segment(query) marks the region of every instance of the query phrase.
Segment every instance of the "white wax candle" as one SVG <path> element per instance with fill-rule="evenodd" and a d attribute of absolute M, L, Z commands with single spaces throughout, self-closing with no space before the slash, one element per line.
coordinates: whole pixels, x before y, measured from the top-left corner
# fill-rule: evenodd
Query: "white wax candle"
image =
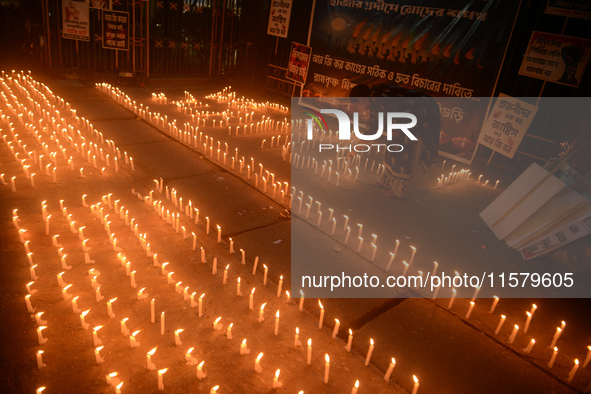
<path fill-rule="evenodd" d="M 309 338 L 307 344 L 307 365 L 311 365 L 312 351 L 312 340 L 313 339 Z"/>
<path fill-rule="evenodd" d="M 370 339 L 370 345 L 365 361 L 365 366 L 368 366 L 374 349 L 374 343 L 373 339 Z"/>
<path fill-rule="evenodd" d="M 327 384 L 328 384 L 329 379 L 330 363 L 330 358 L 328 354 L 325 354 L 325 364 L 324 383 Z"/>
<path fill-rule="evenodd" d="M 151 356 L 153 356 L 157 348 L 158 347 L 156 347 L 151 350 L 152 351 L 147 352 L 147 369 L 150 370 L 156 370 L 156 367 L 154 363 L 152 363 Z"/>
<path fill-rule="evenodd" d="M 279 327 L 279 322 L 280 314 L 279 310 L 277 310 L 276 315 L 275 324 L 274 335 L 276 336 L 278 335 Z"/>
<path fill-rule="evenodd" d="M 338 334 L 339 329 L 340 325 L 340 321 L 337 319 L 335 319 L 335 324 L 332 335 L 333 340 Z"/>
<path fill-rule="evenodd" d="M 199 299 L 198 312 L 199 317 L 202 317 L 203 313 L 203 298 L 205 295 L 205 293 L 203 293 L 200 297 Z"/>
<path fill-rule="evenodd" d="M 243 339 L 242 343 L 241 341 L 240 351 L 240 355 L 245 355 L 250 353 L 250 351 L 247 346 L 247 340 L 245 339 Z"/>
<path fill-rule="evenodd" d="M 155 299 L 152 299 L 151 302 L 151 323 L 155 323 Z"/>
<path fill-rule="evenodd" d="M 182 342 L 180 338 L 180 333 L 184 331 L 183 329 L 178 329 L 174 331 L 175 345 L 177 346 L 181 346 L 182 344 Z"/>
<path fill-rule="evenodd" d="M 164 369 L 158 370 L 158 390 L 160 391 L 164 391 L 163 378 L 163 374 L 166 373 L 166 372 L 168 368 Z"/>
<path fill-rule="evenodd" d="M 414 375 L 413 376 L 414 384 L 412 394 L 417 394 L 419 387 L 419 382 L 418 378 Z"/>
<path fill-rule="evenodd" d="M 266 302 L 261 305 L 259 313 L 258 322 L 260 323 L 264 321 L 264 309 L 267 303 Z"/>
<path fill-rule="evenodd" d="M 325 312 L 324 308 L 319 299 L 318 301 L 320 308 L 320 312 L 318 328 L 321 329 L 323 325 L 324 314 Z"/>
<path fill-rule="evenodd" d="M 160 320 L 161 326 L 161 335 L 164 335 L 165 329 L 165 312 L 161 312 L 161 316 Z"/>
<path fill-rule="evenodd" d="M 396 362 L 394 358 L 393 359 L 392 357 L 391 362 L 384 376 L 384 380 L 389 383 L 390 377 L 396 364 Z"/>
<path fill-rule="evenodd" d="M 47 366 L 47 365 L 43 363 L 42 358 L 42 354 L 45 352 L 41 350 L 39 350 L 36 355 L 37 361 L 37 365 L 39 370 L 40 369 Z"/>
<path fill-rule="evenodd" d="M 260 373 L 262 372 L 262 368 L 260 364 L 260 362 L 263 356 L 263 355 L 262 351 L 257 357 L 255 360 L 255 366 L 254 368 L 255 372 Z"/>

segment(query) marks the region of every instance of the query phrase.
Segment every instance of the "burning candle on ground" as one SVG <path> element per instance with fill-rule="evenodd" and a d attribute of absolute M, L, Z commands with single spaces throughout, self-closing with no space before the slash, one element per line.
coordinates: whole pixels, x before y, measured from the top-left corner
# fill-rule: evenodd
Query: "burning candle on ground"
<path fill-rule="evenodd" d="M 129 336 L 130 346 L 130 347 L 135 348 L 133 347 L 138 347 L 140 346 L 140 342 L 136 340 L 135 336 L 141 331 L 139 330 L 138 330 L 134 332 Z"/>
<path fill-rule="evenodd" d="M 112 303 L 116 301 L 118 299 L 116 298 L 112 298 L 114 299 L 110 299 L 107 303 L 108 316 L 111 318 L 114 318 L 115 316 L 112 309 Z"/>
<path fill-rule="evenodd" d="M 494 297 L 493 295 L 493 302 L 489 311 L 489 313 L 493 314 L 495 310 L 499 301 L 499 297 L 495 295 Z"/>
<path fill-rule="evenodd" d="M 223 323 L 220 322 L 222 317 L 221 316 L 217 318 L 216 318 L 213 323 L 213 327 L 214 331 L 218 331 L 222 330 L 223 326 Z"/>
<path fill-rule="evenodd" d="M 194 347 L 192 347 L 185 353 L 186 364 L 192 366 L 197 365 L 198 361 L 197 363 L 198 360 L 191 355 L 191 354 L 194 349 Z"/>
<path fill-rule="evenodd" d="M 294 343 L 294 347 L 298 347 L 301 346 L 301 341 L 299 339 L 299 329 L 297 326 L 295 330 Z"/>
<path fill-rule="evenodd" d="M 535 339 L 532 338 L 528 345 L 523 350 L 525 354 L 529 354 L 531 351 L 535 343 Z"/>
<path fill-rule="evenodd" d="M 122 319 L 120 324 L 121 328 L 121 333 L 124 335 L 129 335 L 129 331 L 126 325 L 126 323 L 129 319 L 130 318 L 126 318 Z"/>
<path fill-rule="evenodd" d="M 101 346 L 102 345 L 102 341 L 98 338 L 98 331 L 103 327 L 101 326 L 97 326 L 93 328 L 93 342 L 95 347 Z"/>
<path fill-rule="evenodd" d="M 568 376 L 567 382 L 571 383 L 579 367 L 579 361 L 580 360 L 576 359 L 574 360 L 574 364 Z"/>
<path fill-rule="evenodd" d="M 161 312 L 161 316 L 160 320 L 161 326 L 161 335 L 164 335 L 165 329 L 165 312 Z"/>
<path fill-rule="evenodd" d="M 508 340 L 508 343 L 512 344 L 514 341 L 519 330 L 519 326 L 518 325 L 514 325 L 514 328 Z"/>
<path fill-rule="evenodd" d="M 550 359 L 548 365 L 548 367 L 550 370 L 553 366 L 556 359 L 557 354 L 558 352 L 558 348 L 556 347 L 553 348 L 553 353 Z"/>
<path fill-rule="evenodd" d="M 45 352 L 41 350 L 38 350 L 36 356 L 38 369 L 40 369 L 47 366 L 42 360 L 42 354 Z"/>
<path fill-rule="evenodd" d="M 500 331 L 506 319 L 506 317 L 505 315 L 501 315 L 501 318 L 497 326 L 495 331 L 495 335 L 497 335 Z"/>
<path fill-rule="evenodd" d="M 262 368 L 260 364 L 260 362 L 263 356 L 263 352 L 259 353 L 259 354 L 255 360 L 255 364 L 254 368 L 255 372 L 260 373 L 262 372 Z"/>
<path fill-rule="evenodd" d="M 185 330 L 183 329 L 178 329 L 174 331 L 175 345 L 177 346 L 181 346 L 182 344 L 180 337 L 180 333 L 181 333 Z"/>
<path fill-rule="evenodd" d="M 335 318 L 335 325 L 332 333 L 332 337 L 334 340 L 338 334 L 339 329 L 340 325 L 340 321 L 339 320 Z"/>
<path fill-rule="evenodd" d="M 470 316 L 474 308 L 476 302 L 472 301 L 470 302 L 470 306 L 465 316 L 465 319 L 469 319 Z"/>
<path fill-rule="evenodd" d="M 304 293 L 300 288 L 300 298 L 299 307 L 299 311 L 302 312 L 304 307 L 304 303 L 305 297 L 304 298 Z"/>
<path fill-rule="evenodd" d="M 264 264 L 263 263 L 264 270 L 263 285 L 266 286 L 268 277 L 268 267 Z"/>
<path fill-rule="evenodd" d="M 264 321 L 264 309 L 267 303 L 266 302 L 261 305 L 259 313 L 258 322 L 260 323 Z"/>
<path fill-rule="evenodd" d="M 277 310 L 276 315 L 275 323 L 274 334 L 276 336 L 278 335 L 279 327 L 279 322 L 280 314 L 279 310 Z"/>
<path fill-rule="evenodd" d="M 324 383 L 327 384 L 328 384 L 329 379 L 330 365 L 330 358 L 328 354 L 325 354 L 325 364 Z"/>
<path fill-rule="evenodd" d="M 414 384 L 412 394 L 417 394 L 419 387 L 420 386 L 418 378 L 417 379 L 416 375 L 413 375 Z"/>
<path fill-rule="evenodd" d="M 272 388 L 275 389 L 281 388 L 283 385 L 283 383 L 279 381 L 280 371 L 280 369 L 277 369 L 274 377 L 273 382 Z"/>
<path fill-rule="evenodd" d="M 98 365 L 104 362 L 104 358 L 101 357 L 100 352 L 103 348 L 103 346 L 100 346 L 95 348 L 95 359 Z"/>
<path fill-rule="evenodd" d="M 557 327 L 557 329 L 553 337 L 552 342 L 550 346 L 550 348 L 554 348 L 556 344 L 557 340 L 558 340 L 562 333 L 562 329 L 561 327 Z"/>
<path fill-rule="evenodd" d="M 196 373 L 198 380 L 202 380 L 203 379 L 207 376 L 203 371 L 204 361 L 200 362 L 202 363 L 199 363 L 196 369 Z"/>
<path fill-rule="evenodd" d="M 370 361 L 374 348 L 374 343 L 373 339 L 370 338 L 370 344 L 369 348 L 365 361 L 365 366 L 367 367 L 369 365 Z"/>
<path fill-rule="evenodd" d="M 277 298 L 280 298 L 282 291 L 283 279 L 283 275 L 281 275 L 279 281 L 277 291 Z"/>
<path fill-rule="evenodd" d="M 247 339 L 243 339 L 242 343 L 241 341 L 240 351 L 240 355 L 245 355 L 250 353 L 250 349 L 248 349 L 247 344 Z"/>
<path fill-rule="evenodd" d="M 158 370 L 158 390 L 160 391 L 164 391 L 163 376 L 163 374 L 167 372 L 168 368 L 166 368 L 164 369 Z"/>
<path fill-rule="evenodd" d="M 312 340 L 313 339 L 309 338 L 307 344 L 307 365 L 311 365 L 312 353 Z"/>
<path fill-rule="evenodd" d="M 319 299 L 318 301 L 320 308 L 320 312 L 318 328 L 321 329 L 323 325 L 324 315 L 325 311 L 323 306 Z"/>
<path fill-rule="evenodd" d="M 89 324 L 85 322 L 85 316 L 89 313 L 90 309 L 85 311 L 80 314 L 80 319 L 81 325 L 83 329 L 88 330 L 89 328 Z"/>
<path fill-rule="evenodd" d="M 388 368 L 384 376 L 384 380 L 387 382 L 389 382 L 390 378 L 396 364 L 396 362 L 394 358 L 392 358 Z"/>
<path fill-rule="evenodd" d="M 586 357 L 582 366 L 584 367 L 585 369 L 591 360 L 591 346 L 587 346 L 588 351 L 586 355 Z"/>
<path fill-rule="evenodd" d="M 349 351 L 350 353 L 352 346 L 353 334 L 351 329 L 349 329 L 349 332 L 348 339 L 347 343 L 345 347 L 348 353 Z"/>
<path fill-rule="evenodd" d="M 199 297 L 198 308 L 198 316 L 201 317 L 203 316 L 203 299 L 205 295 L 205 293 L 204 293 Z"/>
<path fill-rule="evenodd" d="M 150 370 L 156 370 L 156 365 L 152 362 L 151 358 L 154 354 L 157 348 L 158 347 L 154 347 L 151 351 L 147 352 L 147 369 Z"/>

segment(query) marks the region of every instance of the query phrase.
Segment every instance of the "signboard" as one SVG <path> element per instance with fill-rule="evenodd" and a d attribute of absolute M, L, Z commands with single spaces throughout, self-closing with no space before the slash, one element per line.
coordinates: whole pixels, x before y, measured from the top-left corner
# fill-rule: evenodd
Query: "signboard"
<path fill-rule="evenodd" d="M 279 37 L 286 38 L 288 33 L 291 12 L 292 4 L 292 0 L 272 0 L 271 3 L 269 18 L 267 34 Z"/>
<path fill-rule="evenodd" d="M 543 255 L 560 247 L 590 234 L 591 232 L 591 216 L 585 219 L 565 226 L 549 234 L 542 239 L 520 251 L 523 258 L 528 259 L 534 258 Z"/>
<path fill-rule="evenodd" d="M 62 18 L 63 38 L 70 39 L 89 41 L 89 4 L 87 0 L 62 0 Z"/>
<path fill-rule="evenodd" d="M 356 84 L 365 84 L 371 87 L 382 84 L 393 85 L 412 90 L 434 97 L 462 99 L 462 108 L 451 102 L 442 104 L 448 116 L 456 106 L 456 113 L 462 112 L 462 116 L 442 117 L 441 124 L 440 154 L 468 164 L 472 159 L 480 130 L 508 42 L 519 2 L 511 0 L 414 0 L 410 6 L 408 1 L 394 0 L 387 2 L 376 0 L 355 1 L 335 0 L 316 0 L 310 45 L 314 48 L 309 74 L 303 95 L 314 96 L 347 96 Z"/>
<path fill-rule="evenodd" d="M 587 0 L 570 0 L 566 1 L 562 0 L 549 0 L 545 11 L 546 13 L 568 17 L 578 18 L 585 19 L 591 19 L 591 3 Z"/>
<path fill-rule="evenodd" d="M 311 47 L 306 46 L 295 42 L 292 42 L 286 78 L 301 84 L 304 84 L 306 80 L 311 58 Z"/>
<path fill-rule="evenodd" d="M 478 143 L 512 159 L 529 127 L 537 111 L 537 107 L 526 102 L 506 95 L 501 93 L 494 104 L 488 117 L 482 127 L 479 138 Z"/>
<path fill-rule="evenodd" d="M 571 86 L 578 87 L 588 62 L 591 55 L 591 40 L 533 31 L 518 74 L 547 81 Z"/>
<path fill-rule="evenodd" d="M 128 51 L 129 49 L 129 12 L 104 10 L 102 12 L 103 48 Z"/>

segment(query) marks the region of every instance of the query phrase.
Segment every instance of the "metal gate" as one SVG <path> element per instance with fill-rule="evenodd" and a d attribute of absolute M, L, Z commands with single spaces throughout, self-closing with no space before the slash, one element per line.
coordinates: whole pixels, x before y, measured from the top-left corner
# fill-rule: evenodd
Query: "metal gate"
<path fill-rule="evenodd" d="M 240 16 L 243 0 L 116 0 L 90 1 L 95 5 L 103 5 L 113 10 L 129 12 L 130 22 L 130 51 L 119 51 L 102 48 L 101 9 L 91 7 L 89 11 L 89 21 L 90 41 L 66 39 L 62 38 L 62 0 L 42 0 L 43 9 L 44 41 L 43 59 L 47 66 L 94 72 L 112 72 L 125 71 L 141 77 L 174 75 L 179 76 L 205 76 L 230 75 L 234 72 L 236 65 Z"/>

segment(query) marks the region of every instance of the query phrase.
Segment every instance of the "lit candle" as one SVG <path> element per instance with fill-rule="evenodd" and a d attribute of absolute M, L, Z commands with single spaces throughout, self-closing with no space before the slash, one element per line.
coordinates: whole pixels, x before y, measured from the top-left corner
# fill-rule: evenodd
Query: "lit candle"
<path fill-rule="evenodd" d="M 353 388 L 352 389 L 351 394 L 357 394 L 358 389 L 360 384 L 359 380 L 356 380 L 356 381 Z"/>
<path fill-rule="evenodd" d="M 107 303 L 108 316 L 111 318 L 114 318 L 115 316 L 112 309 L 112 303 L 116 301 L 118 299 L 116 298 L 112 298 L 114 299 L 110 299 Z"/>
<path fill-rule="evenodd" d="M 572 382 L 573 379 L 579 367 L 579 360 L 575 358 L 573 367 L 571 370 L 568 376 L 568 382 Z"/>
<path fill-rule="evenodd" d="M 161 335 L 164 335 L 165 329 L 165 312 L 161 312 L 161 316 L 160 320 L 161 326 Z"/>
<path fill-rule="evenodd" d="M 396 362 L 394 358 L 393 359 L 392 357 L 391 362 L 384 376 L 384 380 L 389 383 L 390 377 L 396 364 Z"/>
<path fill-rule="evenodd" d="M 370 344 L 369 348 L 365 361 L 365 366 L 368 366 L 374 349 L 374 343 L 373 339 L 370 339 Z"/>
<path fill-rule="evenodd" d="M 229 263 L 225 268 L 223 276 L 223 285 L 226 285 L 227 281 L 228 270 L 229 268 Z"/>
<path fill-rule="evenodd" d="M 253 288 L 250 295 L 249 300 L 249 310 L 253 310 L 254 296 L 255 289 L 253 286 Z"/>
<path fill-rule="evenodd" d="M 349 332 L 348 339 L 347 343 L 345 347 L 348 352 L 350 352 L 352 347 L 353 334 L 351 329 L 349 329 Z"/>
<path fill-rule="evenodd" d="M 153 362 L 152 364 L 151 356 L 153 356 L 157 348 L 158 347 L 156 347 L 151 350 L 152 351 L 147 352 L 147 369 L 150 370 L 156 370 L 156 366 Z"/>
<path fill-rule="evenodd" d="M 283 275 L 281 275 L 279 281 L 277 291 L 277 298 L 280 298 L 282 291 L 283 279 Z"/>
<path fill-rule="evenodd" d="M 554 334 L 552 342 L 550 346 L 550 348 L 553 348 L 556 344 L 557 341 L 561 335 L 562 331 L 562 329 L 561 327 L 557 327 L 556 333 Z"/>
<path fill-rule="evenodd" d="M 37 332 L 38 340 L 39 345 L 42 345 L 48 341 L 48 339 L 43 337 L 43 335 L 42 331 L 48 327 L 45 326 L 40 326 L 37 328 Z"/>
<path fill-rule="evenodd" d="M 250 353 L 250 351 L 247 346 L 247 339 L 243 339 L 243 340 L 240 347 L 240 355 L 245 355 Z"/>
<path fill-rule="evenodd" d="M 194 347 L 192 347 L 186 352 L 185 356 L 186 360 L 186 364 L 192 366 L 197 365 L 197 359 L 192 356 L 191 354 L 194 349 Z"/>
<path fill-rule="evenodd" d="M 307 365 L 311 365 L 312 351 L 312 340 L 313 339 L 309 338 L 307 344 Z"/>
<path fill-rule="evenodd" d="M 298 347 L 301 346 L 301 341 L 299 339 L 299 329 L 297 326 L 295 330 L 294 343 L 294 347 Z"/>
<path fill-rule="evenodd" d="M 548 368 L 551 369 L 553 366 L 558 352 L 558 348 L 556 347 L 553 348 L 553 353 L 550 360 L 548 364 Z"/>
<path fill-rule="evenodd" d="M 333 339 L 336 338 L 337 335 L 339 330 L 340 325 L 340 321 L 339 320 L 335 318 L 335 325 L 333 330 L 332 337 Z"/>
<path fill-rule="evenodd" d="M 268 267 L 264 264 L 263 263 L 264 271 L 263 285 L 266 286 L 267 282 L 268 274 Z"/>
<path fill-rule="evenodd" d="M 222 317 L 221 316 L 217 318 L 216 318 L 213 323 L 213 328 L 215 331 L 219 331 L 222 330 L 223 326 L 224 325 L 220 322 Z"/>
<path fill-rule="evenodd" d="M 38 350 L 36 356 L 38 369 L 40 369 L 47 366 L 42 360 L 42 354 L 45 352 L 41 350 Z"/>
<path fill-rule="evenodd" d="M 98 365 L 104 362 L 104 357 L 103 359 L 100 355 L 100 350 L 102 350 L 103 346 L 100 346 L 95 348 L 95 359 Z"/>
<path fill-rule="evenodd" d="M 239 276 L 237 279 L 236 294 L 238 296 L 242 296 L 241 290 L 240 287 L 241 285 L 240 284 L 241 280 Z"/>
<path fill-rule="evenodd" d="M 508 343 L 512 344 L 514 341 L 517 334 L 519 330 L 519 326 L 518 325 L 514 325 L 514 328 L 508 340 Z"/>
<path fill-rule="evenodd" d="M 98 337 L 98 330 L 99 330 L 103 327 L 101 326 L 97 326 L 93 328 L 93 342 L 95 347 L 102 346 L 102 342 Z"/>
<path fill-rule="evenodd" d="M 221 228 L 219 225 L 216 225 L 218 231 L 217 238 L 217 243 L 221 243 L 222 239 L 221 233 L 222 235 Z"/>
<path fill-rule="evenodd" d="M 152 299 L 151 302 L 151 323 L 155 323 L 155 299 Z"/>
<path fill-rule="evenodd" d="M 126 323 L 129 318 L 125 318 L 123 319 L 122 319 L 120 324 L 121 328 L 121 333 L 124 335 L 129 335 L 129 331 L 126 325 Z"/>
<path fill-rule="evenodd" d="M 212 267 L 212 275 L 216 275 L 217 273 L 217 257 L 214 257 Z"/>
<path fill-rule="evenodd" d="M 139 330 L 138 330 L 134 332 L 129 336 L 130 346 L 130 347 L 135 348 L 133 347 L 138 347 L 140 346 L 140 342 L 136 340 L 135 336 L 141 331 Z"/>
<path fill-rule="evenodd" d="M 28 312 L 32 314 L 33 313 L 35 312 L 35 308 L 33 308 L 30 300 L 31 294 L 29 294 L 25 296 L 25 300 Z"/>
<path fill-rule="evenodd" d="M 116 389 L 116 393 L 114 394 L 121 394 L 121 388 L 123 384 L 123 382 L 121 382 L 115 387 Z"/>
<path fill-rule="evenodd" d="M 527 311 L 526 310 L 526 314 L 527 316 L 523 332 L 526 333 L 527 333 L 527 331 L 531 322 L 531 320 L 533 316 L 531 312 Z"/>
<path fill-rule="evenodd" d="M 412 394 L 417 394 L 419 387 L 419 382 L 418 378 L 414 375 L 413 374 L 414 385 L 413 389 Z"/>
<path fill-rule="evenodd" d="M 255 360 L 255 364 L 254 368 L 255 372 L 260 373 L 262 372 L 262 368 L 260 364 L 260 360 L 261 360 L 263 356 L 263 352 L 261 352 L 257 357 Z"/>
<path fill-rule="evenodd" d="M 531 351 L 535 343 L 535 339 L 532 338 L 527 347 L 523 349 L 523 350 L 525 354 L 529 354 Z"/>
<path fill-rule="evenodd" d="M 167 372 L 168 368 L 166 368 L 164 369 L 158 370 L 158 390 L 160 391 L 164 391 L 163 378 L 163 374 Z"/>
<path fill-rule="evenodd" d="M 232 331 L 233 323 L 230 323 L 228 326 L 227 330 L 226 331 L 226 336 L 228 339 L 232 339 Z"/>
<path fill-rule="evenodd" d="M 201 317 L 202 317 L 203 313 L 203 299 L 205 295 L 205 293 L 203 293 L 199 298 L 198 312 L 198 316 Z"/>
<path fill-rule="evenodd" d="M 45 389 L 46 387 L 44 386 L 42 387 L 40 387 L 36 389 L 36 394 L 42 394 L 42 393 Z"/>
<path fill-rule="evenodd" d="M 466 319 L 470 319 L 469 318 L 474 308 L 475 304 L 474 300 L 473 302 L 472 300 L 470 303 L 470 306 L 465 316 Z"/>
<path fill-rule="evenodd" d="M 264 309 L 267 303 L 266 302 L 261 305 L 259 313 L 258 322 L 260 323 L 264 321 Z"/>
<path fill-rule="evenodd" d="M 256 256 L 253 264 L 253 268 L 252 275 L 255 275 L 256 273 L 257 268 L 259 259 L 259 256 Z"/>
<path fill-rule="evenodd" d="M 489 313 L 491 313 L 492 314 L 495 310 L 499 301 L 499 297 L 495 295 L 494 297 L 493 295 L 494 300 L 489 311 Z"/>
<path fill-rule="evenodd" d="M 89 328 L 89 324 L 85 322 L 85 316 L 89 313 L 90 309 L 85 311 L 80 314 L 80 319 L 81 325 L 83 329 L 88 330 Z"/>
<path fill-rule="evenodd" d="M 591 360 L 591 346 L 587 346 L 588 350 L 585 360 L 583 364 L 583 368 L 586 368 L 589 363 Z"/>
<path fill-rule="evenodd" d="M 181 346 L 182 344 L 180 337 L 180 333 L 184 331 L 183 329 L 178 329 L 174 331 L 175 345 L 177 346 Z"/>
<path fill-rule="evenodd" d="M 330 358 L 328 354 L 325 354 L 325 366 L 324 383 L 327 384 L 328 384 L 329 379 L 330 363 Z"/>
<path fill-rule="evenodd" d="M 318 301 L 320 308 L 320 312 L 318 328 L 321 329 L 323 324 L 324 314 L 325 311 L 323 306 L 319 299 Z"/>
<path fill-rule="evenodd" d="M 501 328 L 503 325 L 506 319 L 506 317 L 505 315 L 501 315 L 501 318 L 497 326 L 495 331 L 495 335 L 496 335 L 500 332 Z"/>
<path fill-rule="evenodd" d="M 277 369 L 274 377 L 273 382 L 272 388 L 275 389 L 281 388 L 283 386 L 283 382 L 279 382 L 280 370 L 281 369 Z"/>
<path fill-rule="evenodd" d="M 278 335 L 279 327 L 279 322 L 280 314 L 279 310 L 277 310 L 276 315 L 275 324 L 274 335 L 276 336 Z"/>

